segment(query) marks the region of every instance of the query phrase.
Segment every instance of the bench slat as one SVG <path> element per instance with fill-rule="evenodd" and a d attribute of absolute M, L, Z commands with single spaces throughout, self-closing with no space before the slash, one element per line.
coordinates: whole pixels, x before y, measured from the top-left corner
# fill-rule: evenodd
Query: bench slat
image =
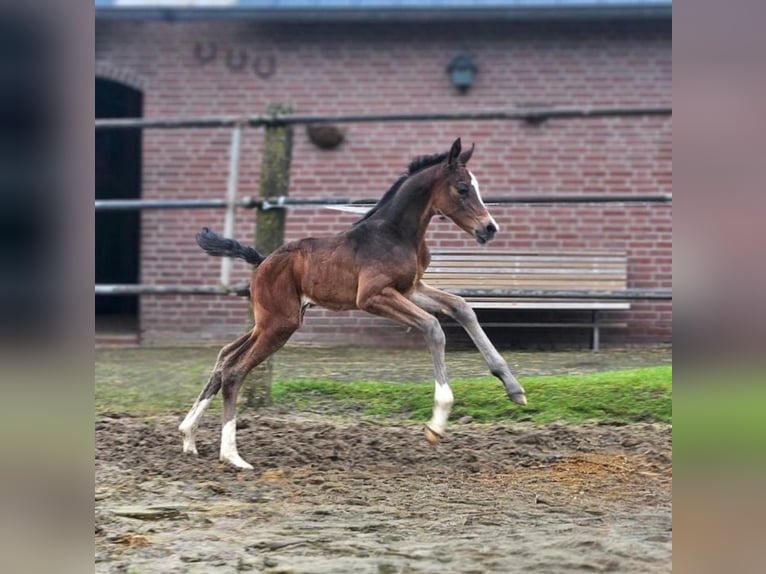
<path fill-rule="evenodd" d="M 450 273 L 456 273 L 468 275 L 478 273 L 488 273 L 502 275 L 537 274 L 578 274 L 587 275 L 610 274 L 625 276 L 627 272 L 625 263 L 605 265 L 584 265 L 574 266 L 568 263 L 538 265 L 526 264 L 509 264 L 498 262 L 473 262 L 469 265 L 464 262 L 446 262 L 439 261 L 432 262 L 426 271 L 427 275 Z"/>
<path fill-rule="evenodd" d="M 507 279 L 520 279 L 524 281 L 556 281 L 560 279 L 578 281 L 625 281 L 625 274 L 613 272 L 592 273 L 557 271 L 552 269 L 548 271 L 534 270 L 525 270 L 520 273 L 495 271 L 477 270 L 472 273 L 464 273 L 451 269 L 447 271 L 439 271 L 435 270 L 425 274 L 424 277 L 434 277 L 446 279 L 460 279 L 469 281 L 473 279 L 475 284 L 485 279 L 493 281 L 503 281 Z"/>
<path fill-rule="evenodd" d="M 558 322 L 554 323 L 548 322 L 518 322 L 488 321 L 483 324 L 495 327 L 531 327 L 535 328 L 539 327 L 546 328 L 558 327 L 571 328 L 592 329 L 593 325 L 589 323 L 576 323 Z M 623 322 L 601 322 L 597 325 L 601 328 L 623 328 L 627 327 L 627 323 Z M 460 325 L 451 321 L 443 324 L 456 327 Z"/>
<path fill-rule="evenodd" d="M 438 285 L 447 285 L 457 287 L 488 287 L 499 288 L 506 287 L 516 289 L 522 287 L 549 289 L 576 289 L 595 291 L 602 290 L 617 290 L 625 287 L 625 282 L 619 279 L 605 279 L 601 281 L 595 281 L 591 278 L 587 280 L 575 278 L 557 277 L 542 278 L 538 277 L 527 278 L 523 277 L 502 277 L 497 279 L 479 276 L 473 277 L 424 277 L 425 282 L 434 287 Z"/>
<path fill-rule="evenodd" d="M 568 267 L 563 265 L 546 267 L 514 266 L 488 266 L 484 265 L 468 266 L 446 266 L 438 263 L 427 268 L 426 273 L 450 273 L 471 274 L 484 272 L 493 274 L 506 275 L 532 274 L 536 273 L 541 274 L 577 274 L 590 275 L 608 273 L 619 275 L 626 275 L 626 267 Z"/>
<path fill-rule="evenodd" d="M 466 300 L 473 309 L 523 309 L 548 310 L 630 310 L 630 302 L 602 301 L 595 301 L 591 300 L 585 301 L 572 300 L 562 301 L 544 300 L 538 301 L 526 299 L 524 300 L 516 300 L 502 299 L 490 301 L 477 301 L 467 298 Z"/>
<path fill-rule="evenodd" d="M 482 257 L 501 257 L 505 258 L 524 257 L 544 258 L 548 257 L 589 259 L 598 258 L 625 258 L 628 252 L 622 251 L 519 251 L 507 252 L 509 251 L 486 250 L 474 251 L 470 250 L 450 251 L 440 251 L 432 251 L 432 257 L 455 257 L 464 259 Z"/>
<path fill-rule="evenodd" d="M 571 258 L 545 257 L 547 258 L 506 258 L 479 256 L 474 258 L 458 257 L 451 257 L 447 258 L 431 256 L 431 264 L 439 263 L 445 265 L 464 265 L 471 266 L 477 264 L 485 263 L 489 265 L 495 264 L 512 266 L 513 265 L 529 265 L 548 266 L 550 267 L 559 265 L 584 266 L 614 265 L 619 266 L 625 264 L 625 258 L 581 258 L 577 259 Z"/>
<path fill-rule="evenodd" d="M 542 262 L 559 261 L 570 261 L 573 263 L 618 263 L 625 260 L 625 256 L 614 256 L 608 257 L 603 255 L 598 257 L 561 257 L 557 255 L 483 255 L 479 254 L 472 256 L 445 255 L 436 253 L 431 253 L 431 261 L 508 261 L 531 262 L 538 261 Z"/>

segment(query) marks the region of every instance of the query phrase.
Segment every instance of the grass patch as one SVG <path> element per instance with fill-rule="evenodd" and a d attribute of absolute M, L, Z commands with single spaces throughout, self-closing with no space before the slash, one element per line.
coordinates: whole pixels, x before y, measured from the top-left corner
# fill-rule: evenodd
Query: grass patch
<path fill-rule="evenodd" d="M 619 423 L 642 421 L 670 422 L 672 415 L 672 367 L 662 366 L 584 375 L 571 375 L 525 378 L 522 382 L 528 394 L 528 407 L 519 407 L 508 400 L 502 386 L 496 379 L 489 377 L 456 380 L 451 383 L 455 397 L 451 420 L 469 415 L 477 422 L 488 422 L 512 419 L 542 423 L 554 421 L 577 423 L 592 421 Z M 371 417 L 382 417 L 421 421 L 430 419 L 433 402 L 433 384 L 396 384 L 371 381 L 349 383 L 318 381 L 285 381 L 274 383 L 273 394 L 276 403 L 298 410 L 336 414 L 356 413 Z"/>
<path fill-rule="evenodd" d="M 550 376 L 523 376 L 519 378 L 528 392 L 529 406 L 520 407 L 509 401 L 500 382 L 493 377 L 471 378 L 456 377 L 451 383 L 455 398 L 451 421 L 468 415 L 478 422 L 525 420 L 541 423 L 558 420 L 576 423 L 592 420 L 615 423 L 637 421 L 670 421 L 672 410 L 672 368 L 664 366 Z M 205 383 L 218 351 L 214 348 L 99 350 L 95 368 L 95 399 L 97 412 L 127 412 L 139 415 L 173 413 L 182 416 L 187 411 Z M 424 422 L 431 417 L 434 386 L 430 379 L 430 367 L 425 360 L 422 382 L 342 381 L 327 369 L 313 368 L 313 372 L 329 372 L 316 377 L 295 376 L 295 357 L 286 356 L 281 372 L 277 370 L 272 394 L 277 405 L 291 410 L 353 417 L 364 416 L 384 419 Z M 315 363 L 308 351 L 301 351 L 301 359 L 315 367 Z M 390 355 L 379 358 L 380 364 L 392 370 Z M 211 405 L 211 412 L 220 412 L 220 396 Z M 568 354 L 553 355 L 553 359 L 572 361 Z M 392 367 L 397 376 L 408 363 L 404 360 L 402 367 Z M 359 361 L 370 360 L 370 353 L 361 353 Z M 368 368 L 365 372 L 375 376 L 378 368 Z M 338 359 L 321 363 L 333 366 Z"/>

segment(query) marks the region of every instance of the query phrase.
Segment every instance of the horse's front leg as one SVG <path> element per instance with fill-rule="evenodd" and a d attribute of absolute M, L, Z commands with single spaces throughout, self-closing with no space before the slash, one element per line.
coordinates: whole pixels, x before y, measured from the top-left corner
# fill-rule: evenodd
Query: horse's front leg
<path fill-rule="evenodd" d="M 410 296 L 410 300 L 419 307 L 431 313 L 442 313 L 448 315 L 459 323 L 469 335 L 483 357 L 493 375 L 502 381 L 509 397 L 512 401 L 521 405 L 527 404 L 525 391 L 512 373 L 507 363 L 502 357 L 491 342 L 479 324 L 475 313 L 468 303 L 460 297 L 431 287 L 421 281 Z"/>
<path fill-rule="evenodd" d="M 434 405 L 432 418 L 425 426 L 425 438 L 432 444 L 437 443 L 446 431 L 448 419 L 454 399 L 449 383 L 446 371 L 445 350 L 445 336 L 442 328 L 437 319 L 417 306 L 393 288 L 385 288 L 379 292 L 359 297 L 357 302 L 358 308 L 374 314 L 385 317 L 415 328 L 423 333 L 433 360 L 435 383 Z"/>

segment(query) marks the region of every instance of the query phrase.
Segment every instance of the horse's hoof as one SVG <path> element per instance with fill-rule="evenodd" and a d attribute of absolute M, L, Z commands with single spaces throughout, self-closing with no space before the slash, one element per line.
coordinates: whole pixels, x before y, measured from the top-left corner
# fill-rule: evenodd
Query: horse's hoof
<path fill-rule="evenodd" d="M 426 425 L 424 428 L 425 437 L 429 444 L 434 445 L 438 443 L 441 440 L 442 436 L 431 429 Z"/>
<path fill-rule="evenodd" d="M 520 405 L 525 406 L 527 405 L 527 401 L 525 393 L 514 393 L 509 395 L 509 397 L 511 401 Z"/>
<path fill-rule="evenodd" d="M 248 463 L 238 456 L 234 456 L 230 457 L 220 457 L 220 461 L 241 470 L 253 470 L 253 466 Z"/>
<path fill-rule="evenodd" d="M 198 454 L 194 440 L 194 439 L 184 435 L 183 440 L 183 454 L 196 455 Z"/>

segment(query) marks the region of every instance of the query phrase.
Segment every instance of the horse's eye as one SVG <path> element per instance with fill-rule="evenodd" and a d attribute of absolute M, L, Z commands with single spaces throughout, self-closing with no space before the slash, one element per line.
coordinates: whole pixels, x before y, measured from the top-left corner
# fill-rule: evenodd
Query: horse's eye
<path fill-rule="evenodd" d="M 467 195 L 469 192 L 469 187 L 465 185 L 461 185 L 457 187 L 457 190 L 460 195 Z"/>

